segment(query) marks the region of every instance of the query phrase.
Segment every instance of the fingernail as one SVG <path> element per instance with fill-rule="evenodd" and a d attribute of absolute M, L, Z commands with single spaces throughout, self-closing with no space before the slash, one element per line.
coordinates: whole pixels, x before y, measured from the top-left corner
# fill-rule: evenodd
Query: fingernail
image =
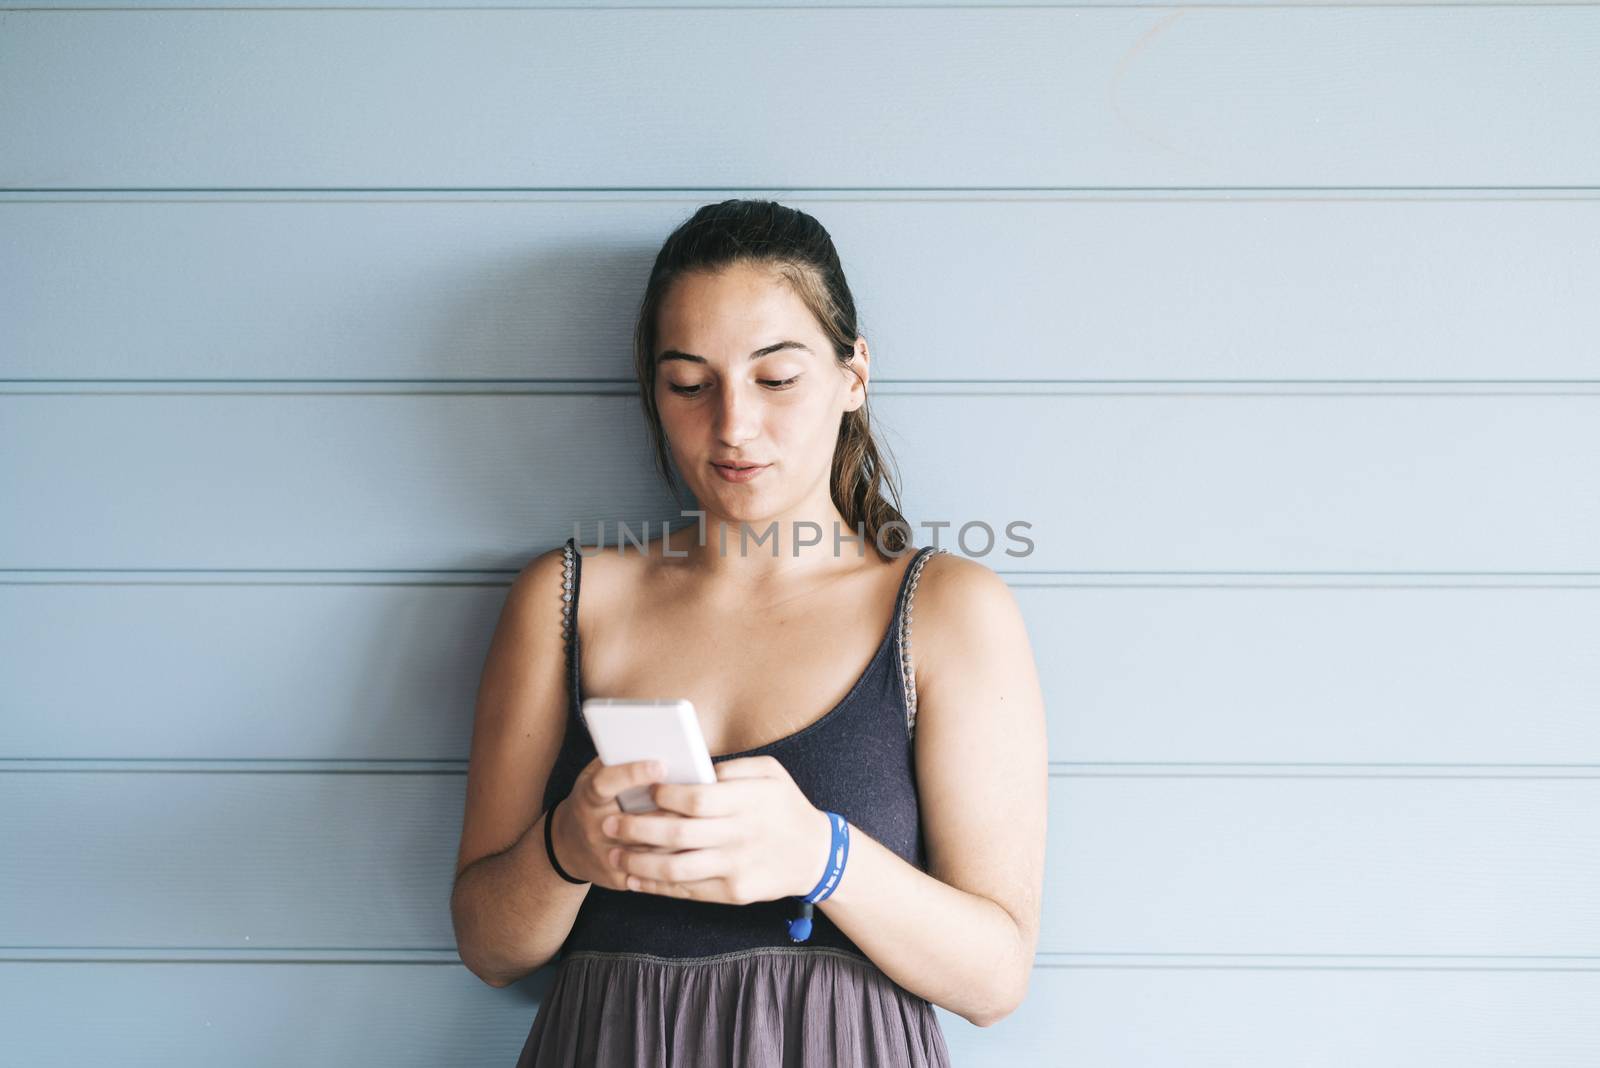
<path fill-rule="evenodd" d="M 609 852 L 608 859 L 610 864 L 614 867 L 618 866 L 621 851 L 620 848 L 612 848 Z"/>
<path fill-rule="evenodd" d="M 603 821 L 603 829 L 606 834 L 611 835 L 615 834 L 619 825 L 620 817 L 614 816 L 610 816 Z"/>

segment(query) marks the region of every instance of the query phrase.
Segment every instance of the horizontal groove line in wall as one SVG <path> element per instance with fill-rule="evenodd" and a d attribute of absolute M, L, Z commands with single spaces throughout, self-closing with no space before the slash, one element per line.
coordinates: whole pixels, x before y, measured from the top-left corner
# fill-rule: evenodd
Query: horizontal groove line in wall
<path fill-rule="evenodd" d="M 1324 971 L 1328 970 L 1475 971 L 1600 971 L 1600 957 L 1589 955 L 1447 955 L 1361 954 L 1095 953 L 1039 952 L 1035 956 L 1034 968 L 1061 968 L 1186 970 L 1203 969 Z M 90 963 L 403 964 L 463 966 L 455 948 L 371 949 L 300 947 L 112 947 L 0 946 L 0 963 Z"/>
<path fill-rule="evenodd" d="M 1504 957 L 1482 956 L 1406 958 L 1377 956 L 1371 957 L 1330 958 L 1311 955 L 1282 955 L 1283 959 L 1273 959 L 1272 955 L 1245 960 L 1231 959 L 1224 954 L 1140 955 L 1129 954 L 1130 959 L 1119 960 L 1105 955 L 1054 953 L 1039 953 L 1035 960 L 1035 968 L 1182 970 L 1270 970 L 1303 971 L 1383 970 L 1390 971 L 1600 971 L 1600 957 Z"/>
<path fill-rule="evenodd" d="M 1592 396 L 1600 393 L 1600 379 L 1013 379 L 888 379 L 875 382 L 872 395 L 909 396 L 1035 396 L 1042 395 L 1127 396 L 1158 395 L 1199 396 Z M 638 396 L 634 379 L 485 378 L 481 379 L 182 379 L 9 379 L 0 379 L 0 396 L 215 396 L 219 395 L 458 396 Z"/>
<path fill-rule="evenodd" d="M 1025 570 L 996 566 L 1010 561 L 1000 549 L 987 556 L 970 556 L 988 565 L 1014 589 L 1210 589 L 1588 589 L 1600 587 L 1600 572 L 1479 571 L 1426 572 L 1116 571 Z M 508 588 L 518 569 L 409 570 L 403 569 L 0 568 L 0 586 L 355 586 L 468 588 Z M 651 529 L 659 530 L 660 519 L 652 519 Z"/>
<path fill-rule="evenodd" d="M 734 184 L 690 186 L 522 186 L 178 187 L 16 187 L 0 189 L 0 201 L 39 202 L 112 198 L 188 200 L 211 197 L 240 201 L 251 197 L 276 200 L 317 199 L 397 201 L 435 199 L 459 202 L 471 200 L 562 200 L 695 199 L 747 195 L 839 201 L 946 200 L 968 203 L 987 201 L 1118 201 L 1141 200 L 1182 201 L 1399 201 L 1468 200 L 1473 201 L 1588 200 L 1600 197 L 1600 184 L 1525 185 L 1184 185 L 852 186 L 778 187 Z M 1528 4 L 1464 3 L 1462 7 L 1595 7 L 1595 2 L 1582 1 Z M 1417 6 L 1457 6 L 1449 3 L 1397 4 L 1328 4 L 1324 6 L 1383 9 Z M 1280 7 L 1297 8 L 1316 4 L 1287 4 Z"/>
<path fill-rule="evenodd" d="M 1337 385 L 1358 384 L 1600 384 L 1600 379 L 1462 379 L 1440 378 L 1414 379 L 1368 379 L 1346 378 L 1320 379 L 1126 379 L 1022 378 L 990 379 L 880 378 L 879 384 L 907 387 L 929 384 L 980 385 L 989 384 L 1065 385 L 1086 384 L 1333 384 Z M 393 378 L 375 377 L 353 378 L 255 378 L 233 377 L 205 378 L 110 378 L 82 377 L 61 379 L 41 378 L 0 378 L 0 383 L 41 384 L 109 383 L 118 384 L 171 384 L 194 383 L 249 384 L 253 383 L 284 384 L 304 383 L 313 384 L 457 384 L 612 385 L 633 386 L 634 380 L 626 377 L 596 378 L 483 377 L 479 378 Z"/>
<path fill-rule="evenodd" d="M 1038 952 L 1035 957 L 1035 967 L 1080 968 L 1227 969 L 1342 970 L 1557 970 L 1600 971 L 1600 955 L 1426 954 L 1160 953 L 1136 953 Z"/>
<path fill-rule="evenodd" d="M 786 11 L 851 10 L 938 11 L 952 9 L 989 10 L 1011 8 L 1054 10 L 1145 8 L 1228 9 L 1470 7 L 1538 8 L 1543 7 L 1593 6 L 1593 0 L 1407 0 L 1403 2 L 1359 2 L 1355 0 L 1307 0 L 1301 4 L 1275 0 L 1220 2 L 1178 5 L 1169 0 L 1129 0 L 1073 3 L 1060 0 L 947 0 L 842 0 L 816 3 L 702 2 L 652 2 L 636 0 L 592 0 L 578 5 L 571 0 L 519 0 L 509 3 L 487 3 L 480 0 L 298 0 L 293 9 L 314 11 L 325 10 L 389 11 L 608 10 L 668 11 L 697 10 L 782 10 Z M 150 5 L 25 2 L 0 4 L 0 10 L 33 12 L 82 11 L 279 11 L 283 8 L 262 5 L 259 0 L 168 0 Z"/>
<path fill-rule="evenodd" d="M 1203 762 L 1091 762 L 1049 761 L 1051 778 L 1238 778 L 1311 779 L 1334 778 L 1390 779 L 1600 779 L 1600 763 L 1366 762 Z M 465 775 L 468 766 L 465 760 L 225 758 L 23 758 L 0 758 L 0 773 L 252 774 Z"/>

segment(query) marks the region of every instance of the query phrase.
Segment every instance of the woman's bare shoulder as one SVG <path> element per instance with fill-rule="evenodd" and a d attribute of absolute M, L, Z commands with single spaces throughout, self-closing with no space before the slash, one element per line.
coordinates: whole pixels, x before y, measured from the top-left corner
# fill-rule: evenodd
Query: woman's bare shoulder
<path fill-rule="evenodd" d="M 922 604 L 925 598 L 942 603 L 961 604 L 976 599 L 992 598 L 1000 592 L 1010 596 L 1010 587 L 996 571 L 983 561 L 946 550 L 930 553 L 924 562 L 918 580 L 918 603 Z"/>
<path fill-rule="evenodd" d="M 975 634 L 1015 634 L 1021 622 L 1020 607 L 1008 582 L 985 562 L 953 552 L 939 552 L 928 555 L 919 574 L 913 605 L 917 646 L 930 654 L 942 651 L 951 655 L 938 659 L 949 664 L 963 648 L 970 648 Z"/>
<path fill-rule="evenodd" d="M 664 550 L 665 539 L 660 535 L 646 539 L 586 541 L 574 539 L 581 558 L 581 593 L 598 601 L 609 601 L 618 596 L 630 596 L 680 562 Z"/>

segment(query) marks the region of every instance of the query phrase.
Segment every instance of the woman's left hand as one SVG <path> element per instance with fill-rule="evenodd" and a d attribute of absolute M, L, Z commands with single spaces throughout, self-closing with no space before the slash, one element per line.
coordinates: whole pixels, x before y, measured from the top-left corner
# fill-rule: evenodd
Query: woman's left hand
<path fill-rule="evenodd" d="M 652 788 L 653 801 L 662 811 L 611 815 L 601 828 L 622 845 L 610 852 L 611 863 L 627 876 L 627 889 L 712 902 L 743 904 L 809 894 L 824 873 L 831 844 L 831 827 L 826 813 L 811 804 L 776 757 L 762 755 L 713 764 L 719 781 L 711 784 L 656 783 Z M 662 852 L 628 847 L 658 847 Z"/>

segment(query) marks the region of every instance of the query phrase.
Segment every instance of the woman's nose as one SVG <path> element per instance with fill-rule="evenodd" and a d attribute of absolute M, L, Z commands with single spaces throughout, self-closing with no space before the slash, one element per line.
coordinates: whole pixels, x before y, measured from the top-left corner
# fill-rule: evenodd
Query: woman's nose
<path fill-rule="evenodd" d="M 748 440 L 755 435 L 758 419 L 759 399 L 748 396 L 741 388 L 730 388 L 723 391 L 718 407 L 718 434 L 725 442 L 736 443 Z"/>

